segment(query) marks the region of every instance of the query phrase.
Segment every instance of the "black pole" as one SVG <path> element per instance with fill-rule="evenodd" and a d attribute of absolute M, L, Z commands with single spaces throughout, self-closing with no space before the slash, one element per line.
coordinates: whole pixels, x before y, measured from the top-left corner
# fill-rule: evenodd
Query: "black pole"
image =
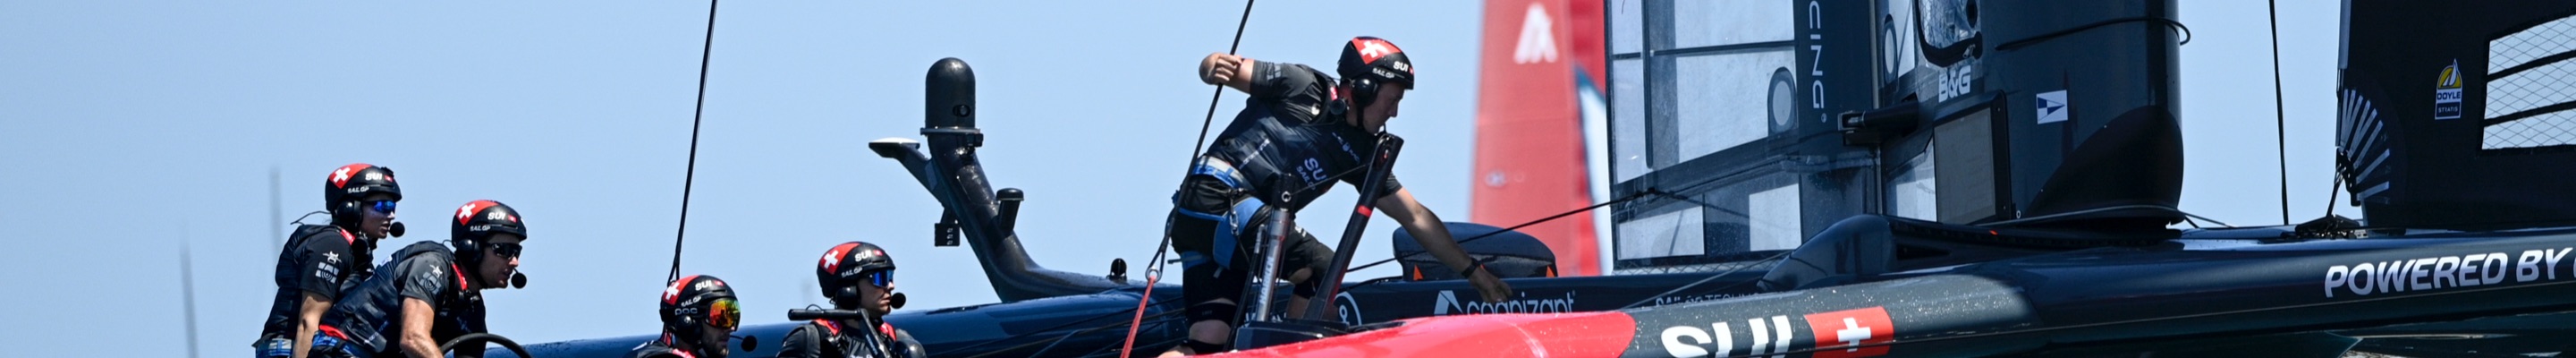
<path fill-rule="evenodd" d="M 2286 165 L 2286 130 L 2284 101 L 2282 97 L 2283 88 L 2280 73 L 2278 42 L 2277 1 L 2269 1 L 2269 9 L 2271 36 L 2273 75 L 2275 82 L 2276 98 L 2276 153 L 2279 166 L 2281 213 L 2283 225 L 2292 224 L 2289 212 L 2289 198 Z"/>
<path fill-rule="evenodd" d="M 691 187 L 693 187 L 695 155 L 697 151 L 699 130 L 702 124 L 706 83 L 711 56 L 713 31 L 715 27 L 717 5 L 719 1 L 711 0 L 705 39 L 702 48 L 702 56 L 700 76 L 698 86 L 696 108 L 693 120 L 689 155 L 684 180 L 683 197 L 678 226 L 675 235 L 674 251 L 671 269 L 666 282 L 676 281 L 679 277 L 682 250 L 684 244 Z"/>
<path fill-rule="evenodd" d="M 1310 304 L 1305 315 L 1309 320 L 1321 320 L 1327 317 L 1326 313 L 1334 312 L 1330 303 L 1331 297 L 1338 295 L 1364 230 L 1375 210 L 1374 201 L 1379 195 L 1404 142 L 1400 137 L 1382 134 L 1377 152 L 1361 182 L 1358 201 L 1335 249 L 1335 253 L 1330 268 L 1318 286 L 1322 289 L 1319 295 L 1314 298 L 1327 304 Z"/>

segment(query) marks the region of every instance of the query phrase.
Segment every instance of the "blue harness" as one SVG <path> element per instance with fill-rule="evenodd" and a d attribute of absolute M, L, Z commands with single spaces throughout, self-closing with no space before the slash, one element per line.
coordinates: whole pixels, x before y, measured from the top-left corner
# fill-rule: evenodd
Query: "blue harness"
<path fill-rule="evenodd" d="M 1256 197 L 1248 197 L 1239 201 L 1223 213 L 1204 213 L 1178 208 L 1179 194 L 1173 196 L 1176 206 L 1174 211 L 1187 217 L 1218 222 L 1217 228 L 1213 238 L 1213 253 L 1182 251 L 1180 256 L 1186 268 L 1212 263 L 1217 264 L 1221 268 L 1230 268 L 1239 236 L 1243 229 L 1251 226 L 1251 222 L 1267 204 Z M 1206 175 L 1217 179 L 1228 187 L 1239 189 L 1245 188 L 1244 177 L 1229 163 L 1211 158 L 1202 158 L 1192 170 L 1191 175 Z M 1210 255 L 1216 256 L 1211 260 Z"/>

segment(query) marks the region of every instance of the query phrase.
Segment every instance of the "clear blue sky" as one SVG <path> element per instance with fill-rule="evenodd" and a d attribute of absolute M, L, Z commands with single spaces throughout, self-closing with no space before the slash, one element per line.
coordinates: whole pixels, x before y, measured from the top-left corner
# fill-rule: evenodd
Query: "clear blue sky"
<path fill-rule="evenodd" d="M 444 212 L 471 199 L 492 198 L 520 208 L 533 230 L 525 267 L 533 286 L 488 293 L 495 330 L 525 342 L 640 334 L 656 328 L 652 302 L 670 262 L 706 17 L 704 2 L 390 3 L 0 2 L 0 224 L 16 258 L 0 261 L 0 284 L 18 295 L 0 315 L 0 343 L 23 355 L 184 356 L 179 257 L 183 243 L 193 252 L 202 354 L 241 355 L 269 301 L 274 250 L 270 201 L 282 198 L 289 218 L 320 206 L 315 184 L 333 166 L 361 161 L 394 167 L 408 190 L 402 214 L 414 236 L 386 241 L 386 247 L 445 237 Z M 901 261 L 898 283 L 920 309 L 995 301 L 968 249 L 929 247 L 937 206 L 899 167 L 864 150 L 868 139 L 917 135 L 922 74 L 938 57 L 963 57 L 976 67 L 988 144 L 982 152 L 995 184 L 1030 192 L 1019 227 L 1041 264 L 1079 272 L 1104 272 L 1109 259 L 1149 257 L 1210 92 L 1187 72 L 1200 55 L 1227 49 L 1241 2 L 739 2 L 724 4 L 717 25 L 684 271 L 722 276 L 743 290 L 751 323 L 784 321 L 781 310 L 813 303 L 811 259 L 833 243 L 862 239 L 887 245 Z M 1390 129 L 1411 139 L 1399 176 L 1443 217 L 1466 218 L 1480 4 L 1460 1 L 1401 2 L 1264 2 L 1254 12 L 1241 53 L 1263 60 L 1328 63 L 1341 40 L 1358 34 L 1388 37 L 1415 54 L 1424 81 Z M 2198 36 L 2182 50 L 2187 164 L 2184 209 L 2242 225 L 2279 221 L 2264 14 L 2260 2 L 2185 3 L 2182 19 Z M 2289 98 L 2293 217 L 2320 215 L 2329 182 L 2337 12 L 2332 3 L 2303 1 L 2282 9 L 2283 63 Z M 1365 243 L 1360 260 L 1387 257 L 1383 233 Z M 270 195 L 271 168 L 283 173 L 284 195 Z M 1405 21 L 1349 20 L 1363 11 Z M 1312 225 L 1319 236 L 1334 237 L 1339 225 Z M 1344 189 L 1326 202 L 1354 200 Z"/>

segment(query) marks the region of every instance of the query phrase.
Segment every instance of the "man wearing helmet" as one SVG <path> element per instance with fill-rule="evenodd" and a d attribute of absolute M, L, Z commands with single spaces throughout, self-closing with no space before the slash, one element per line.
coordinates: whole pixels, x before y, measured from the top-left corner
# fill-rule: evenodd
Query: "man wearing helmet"
<path fill-rule="evenodd" d="M 323 315 L 342 294 L 367 278 L 376 242 L 399 230 L 393 221 L 396 204 L 401 198 L 401 191 L 390 168 L 359 163 L 346 165 L 333 171 L 325 180 L 325 208 L 332 221 L 327 225 L 301 225 L 287 239 L 277 261 L 274 280 L 277 290 L 259 339 L 254 344 L 258 357 L 305 357 Z"/>
<path fill-rule="evenodd" d="M 637 347 L 628 355 L 633 358 L 722 358 L 729 354 L 728 348 L 732 333 L 739 327 L 741 312 L 737 296 L 723 280 L 707 275 L 690 275 L 675 281 L 662 292 L 659 311 L 663 327 L 662 337 Z"/>
<path fill-rule="evenodd" d="M 313 338 L 316 356 L 362 358 L 406 356 L 412 358 L 442 357 L 439 344 L 466 334 L 489 332 L 485 324 L 485 305 L 479 291 L 509 286 L 516 273 L 527 232 L 521 216 L 509 206 L 491 200 L 476 200 L 457 208 L 451 220 L 451 238 L 446 246 L 429 240 L 409 245 L 389 256 L 390 261 L 376 268 L 376 274 L 345 295 L 323 320 L 320 333 Z M 458 347 L 458 357 L 480 357 L 482 345 Z"/>
<path fill-rule="evenodd" d="M 1257 266 L 1248 249 L 1275 210 L 1297 211 L 1325 193 L 1337 181 L 1360 187 L 1388 120 L 1397 116 L 1404 93 L 1414 87 L 1414 72 L 1407 55 L 1388 41 L 1375 37 L 1358 37 L 1346 42 L 1337 67 L 1340 80 L 1304 65 L 1260 61 L 1214 52 L 1203 59 L 1197 73 L 1203 82 L 1232 88 L 1251 95 L 1247 104 L 1199 160 L 1175 197 L 1175 210 L 1167 220 L 1167 234 L 1185 262 L 1184 294 L 1190 319 L 1189 339 L 1163 356 L 1221 352 L 1229 341 L 1249 269 Z M 1443 264 L 1461 268 L 1485 301 L 1498 302 L 1511 293 L 1510 287 L 1475 263 L 1452 239 L 1439 218 L 1388 174 L 1378 193 L 1361 193 L 1415 237 Z M 1297 284 L 1288 312 L 1300 312 L 1322 284 L 1316 278 L 1327 271 L 1332 251 L 1298 228 L 1284 245 L 1283 277 Z"/>
<path fill-rule="evenodd" d="M 863 242 L 853 241 L 834 246 L 821 257 L 816 272 L 820 287 L 836 310 L 861 311 L 867 318 L 864 323 L 847 320 L 818 319 L 793 329 L 783 340 L 778 358 L 828 358 L 851 357 L 918 358 L 927 356 L 921 344 L 908 333 L 883 322 L 882 317 L 890 313 L 899 300 L 894 293 L 893 274 L 896 266 L 888 253 L 878 246 Z"/>

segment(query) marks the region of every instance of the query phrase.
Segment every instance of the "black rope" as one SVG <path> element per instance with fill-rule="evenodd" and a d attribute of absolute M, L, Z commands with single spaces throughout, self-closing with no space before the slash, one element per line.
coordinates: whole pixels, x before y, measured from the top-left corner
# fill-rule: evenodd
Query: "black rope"
<path fill-rule="evenodd" d="M 1648 196 L 1658 192 L 1651 190 L 1634 193 L 1628 196 L 1568 211 L 1483 234 L 1468 238 L 1456 240 L 1461 244 L 1494 236 L 1522 228 L 1562 218 L 1608 206 Z M 1351 268 L 1345 271 L 1358 271 L 1398 260 L 1409 256 L 1394 257 Z M 1414 255 L 1420 255 L 1426 253 L 1417 253 Z"/>
<path fill-rule="evenodd" d="M 1189 157 L 1191 169 L 1195 169 L 1197 158 L 1204 148 L 1203 144 L 1206 139 L 1207 133 L 1211 127 L 1213 115 L 1221 98 L 1222 92 L 1225 88 L 1223 84 L 1217 84 L 1211 95 L 1210 105 L 1208 107 L 1198 139 L 1193 142 L 1193 154 Z M 1254 4 L 1254 0 L 1247 0 L 1245 8 L 1238 22 L 1238 28 L 1227 53 L 1232 56 L 1238 52 L 1240 41 L 1248 23 L 1248 19 Z"/>
<path fill-rule="evenodd" d="M 1164 259 L 1170 248 L 1172 239 L 1167 232 L 1160 241 L 1152 257 L 1147 263 L 1147 283 L 1144 294 L 1140 295 L 1139 311 L 1134 312 L 1135 320 L 1130 322 L 1131 326 L 1140 327 L 1143 316 L 1142 306 L 1151 300 L 1151 291 L 1166 269 Z M 1210 102 L 1203 117 L 1202 127 L 1197 138 L 1193 142 L 1193 150 L 1185 165 L 1185 177 L 1190 173 L 1194 173 L 1200 156 L 1205 148 L 1205 141 L 1212 124 L 1214 112 L 1220 103 L 1222 92 L 1226 87 L 1219 83 L 1212 91 Z M 1243 11 L 1238 20 L 1238 27 L 1230 43 L 1228 54 L 1233 55 L 1239 51 L 1241 39 L 1248 25 L 1248 20 L 1254 5 L 1255 0 L 1247 0 Z M 1134 337 L 1138 333 L 1131 329 L 1121 347 L 1122 355 L 1131 353 Z"/>
<path fill-rule="evenodd" d="M 1794 252 L 1794 250 L 1784 250 L 1778 253 L 1752 263 L 1744 264 L 1728 270 L 1714 274 L 1702 279 L 1646 298 L 1618 308 L 1622 310 L 1635 307 L 1725 276 L 1753 267 L 1763 266 L 1757 262 L 1766 262 L 1777 261 Z M 1755 281 L 1739 281 L 1723 286 L 1712 288 L 1712 291 L 1729 289 L 1747 283 Z"/>
<path fill-rule="evenodd" d="M 682 202 L 678 228 L 675 234 L 674 251 L 670 273 L 665 282 L 675 281 L 679 278 L 682 250 L 685 238 L 690 192 L 693 186 L 695 155 L 697 153 L 699 129 L 702 123 L 706 84 L 711 56 L 713 30 L 715 26 L 717 3 L 721 0 L 711 0 L 705 40 L 702 49 L 701 69 L 699 77 L 696 108 L 693 120 L 689 154 L 684 182 Z"/>
<path fill-rule="evenodd" d="M 2293 224 L 2289 211 L 2290 203 L 2286 164 L 2286 134 L 2285 113 L 2278 47 L 2277 0 L 2269 1 L 2268 13 L 2270 18 L 2272 69 L 2275 85 L 2276 115 L 2276 152 L 2279 166 L 2281 214 L 2283 225 Z"/>
<path fill-rule="evenodd" d="M 1212 126 L 1213 113 L 1219 105 L 1224 85 L 1218 84 L 1212 93 L 1210 103 L 1204 117 L 1198 139 L 1193 141 L 1193 151 L 1185 168 L 1185 176 L 1195 172 L 1199 157 L 1203 151 L 1207 133 Z M 1161 241 L 1152 259 L 1148 261 L 1149 267 L 1147 271 L 1149 277 L 1158 276 L 1163 270 L 1165 253 L 1169 248 L 1171 239 L 1167 233 Z M 1248 23 L 1249 15 L 1254 4 L 1254 0 L 1247 0 L 1245 8 L 1239 19 L 1237 31 L 1229 48 L 1228 55 L 1236 53 L 1239 49 L 1240 40 Z"/>

